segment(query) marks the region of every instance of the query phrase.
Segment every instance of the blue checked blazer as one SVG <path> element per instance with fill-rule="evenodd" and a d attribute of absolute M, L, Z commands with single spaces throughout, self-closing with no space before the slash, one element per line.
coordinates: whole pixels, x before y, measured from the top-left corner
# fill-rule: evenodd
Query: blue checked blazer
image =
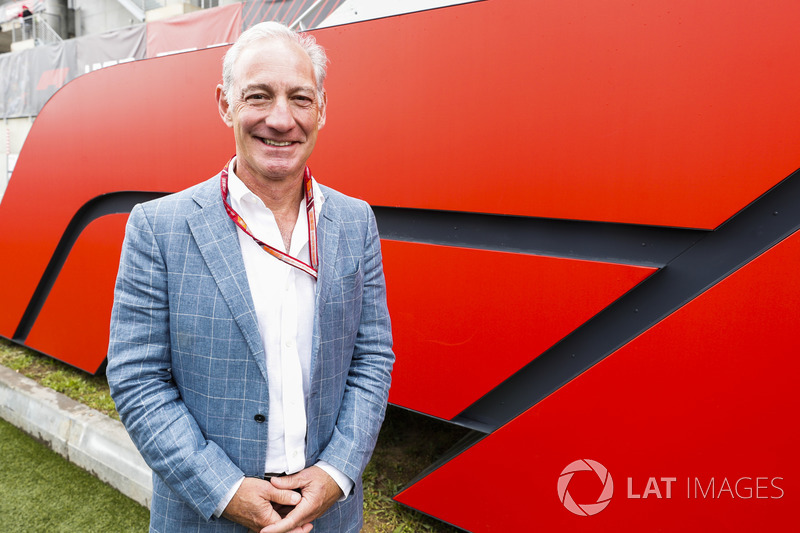
<path fill-rule="evenodd" d="M 240 476 L 263 476 L 267 436 L 268 392 L 266 362 L 235 227 L 222 206 L 219 175 L 188 190 L 136 206 L 130 215 L 121 257 L 111 321 L 107 376 L 122 421 L 154 474 L 150 530 L 168 533 L 188 531 L 247 531 L 228 520 L 211 516 L 218 504 Z M 312 346 L 311 384 L 307 406 L 306 466 L 325 460 L 355 481 L 354 491 L 313 523 L 315 532 L 359 531 L 362 523 L 362 473 L 372 453 L 385 410 L 394 359 L 377 227 L 369 205 L 322 186 L 325 198 L 318 222 L 319 266 Z"/>

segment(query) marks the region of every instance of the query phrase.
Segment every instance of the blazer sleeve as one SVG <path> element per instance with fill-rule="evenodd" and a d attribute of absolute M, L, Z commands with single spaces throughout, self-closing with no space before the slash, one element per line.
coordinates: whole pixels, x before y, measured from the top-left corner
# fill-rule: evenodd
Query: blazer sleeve
<path fill-rule="evenodd" d="M 320 459 L 331 464 L 354 481 L 359 480 L 372 454 L 385 413 L 391 381 L 391 373 L 395 357 L 392 348 L 391 326 L 387 303 L 379 236 L 374 215 L 368 205 L 364 203 L 367 214 L 367 226 L 362 265 L 364 275 L 360 320 L 339 413 L 331 440 L 320 455 Z"/>
<path fill-rule="evenodd" d="M 210 518 L 217 505 L 243 473 L 215 443 L 205 439 L 197 423 L 184 404 L 171 374 L 169 297 L 166 264 L 153 230 L 142 206 L 135 206 L 129 219 L 122 251 L 111 318 L 107 373 L 112 396 L 123 423 L 146 462 L 170 489 L 206 519 Z"/>

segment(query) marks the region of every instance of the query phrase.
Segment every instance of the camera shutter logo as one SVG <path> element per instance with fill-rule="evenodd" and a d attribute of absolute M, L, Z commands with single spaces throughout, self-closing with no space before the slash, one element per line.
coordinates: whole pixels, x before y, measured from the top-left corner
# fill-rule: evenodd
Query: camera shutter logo
<path fill-rule="evenodd" d="M 558 492 L 559 498 L 566 509 L 579 516 L 589 516 L 594 515 L 602 511 L 610 502 L 613 492 L 613 481 L 611 476 L 607 469 L 601 464 L 596 461 L 589 459 L 581 459 L 570 463 L 561 473 L 558 480 Z M 574 501 L 568 490 L 568 486 L 574 474 L 580 471 L 594 471 L 604 486 L 596 502 L 584 503 L 578 503 Z"/>

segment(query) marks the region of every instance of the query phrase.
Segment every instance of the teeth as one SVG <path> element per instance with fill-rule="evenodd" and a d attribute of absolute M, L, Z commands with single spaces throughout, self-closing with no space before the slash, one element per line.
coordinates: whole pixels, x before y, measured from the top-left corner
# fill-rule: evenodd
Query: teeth
<path fill-rule="evenodd" d="M 280 142 L 267 139 L 262 139 L 262 140 L 265 144 L 278 147 L 283 147 L 288 146 L 292 143 L 287 141 L 285 142 Z"/>

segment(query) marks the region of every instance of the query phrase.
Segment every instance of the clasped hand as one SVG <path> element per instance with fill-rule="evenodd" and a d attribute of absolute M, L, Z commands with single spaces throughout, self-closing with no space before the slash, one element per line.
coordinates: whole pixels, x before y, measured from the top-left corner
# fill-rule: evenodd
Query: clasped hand
<path fill-rule="evenodd" d="M 312 528 L 311 521 L 322 515 L 342 495 L 342 491 L 332 478 L 321 468 L 313 466 L 292 475 L 273 479 L 269 482 L 256 478 L 245 478 L 223 514 L 224 517 L 246 526 L 251 530 L 263 533 L 308 533 Z"/>

